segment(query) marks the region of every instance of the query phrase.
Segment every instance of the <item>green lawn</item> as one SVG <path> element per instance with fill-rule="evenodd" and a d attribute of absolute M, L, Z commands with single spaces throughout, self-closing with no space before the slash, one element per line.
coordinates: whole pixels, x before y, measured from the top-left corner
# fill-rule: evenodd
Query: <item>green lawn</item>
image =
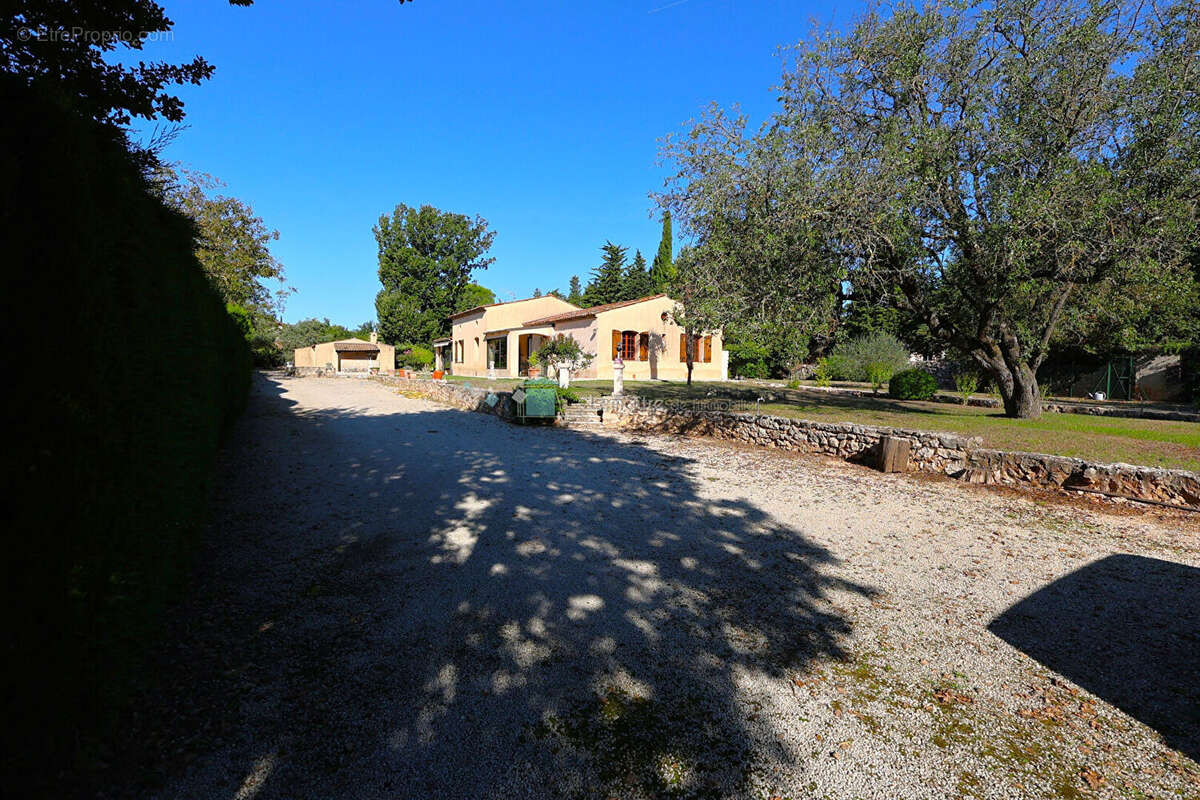
<path fill-rule="evenodd" d="M 1120 462 L 1200 471 L 1200 423 L 1048 413 L 1035 420 L 1009 419 L 996 409 L 890 399 L 885 396 L 860 398 L 803 389 L 750 389 L 734 384 L 695 384 L 690 390 L 683 384 L 655 382 L 628 382 L 626 392 L 649 399 L 697 405 L 723 399 L 735 401 L 732 411 L 764 413 L 823 421 L 841 421 L 911 429 L 945 431 L 982 437 L 985 447 L 1055 454 L 1107 462 Z M 582 381 L 577 384 L 582 390 L 607 394 L 611 389 L 610 381 Z M 756 405 L 755 398 L 770 394 L 773 399 Z"/>
<path fill-rule="evenodd" d="M 913 429 L 943 431 L 981 437 L 986 447 L 1063 455 L 1105 462 L 1120 462 L 1200 471 L 1200 423 L 1049 413 L 1034 421 L 1005 418 L 998 410 L 927 402 L 893 400 L 884 396 L 859 398 L 805 389 L 762 388 L 733 383 L 697 383 L 689 389 L 684 383 L 626 382 L 626 392 L 647 399 L 698 407 L 724 400 L 732 401 L 731 412 L 762 413 L 831 422 L 848 422 Z M 583 396 L 611 393 L 611 380 L 573 381 L 572 386 Z M 520 384 L 522 379 L 455 378 L 475 385 L 505 390 Z M 770 395 L 768 402 L 756 403 L 757 398 Z"/>

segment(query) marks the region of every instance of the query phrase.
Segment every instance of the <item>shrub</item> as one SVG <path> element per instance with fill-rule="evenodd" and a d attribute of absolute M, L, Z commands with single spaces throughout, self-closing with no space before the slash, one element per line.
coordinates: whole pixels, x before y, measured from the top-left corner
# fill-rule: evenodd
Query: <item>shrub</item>
<path fill-rule="evenodd" d="M 801 384 L 800 380 L 796 379 L 792 379 L 787 382 L 786 388 L 791 389 L 796 389 L 800 388 Z"/>
<path fill-rule="evenodd" d="M 829 381 L 836 381 L 857 380 L 861 378 L 857 373 L 853 363 L 846 356 L 835 353 L 822 359 L 827 371 Z"/>
<path fill-rule="evenodd" d="M 833 373 L 828 358 L 821 358 L 816 363 L 813 376 L 815 381 L 818 386 L 829 386 L 833 378 Z"/>
<path fill-rule="evenodd" d="M 578 370 L 586 368 L 595 358 L 594 354 L 586 353 L 574 338 L 560 334 L 540 347 L 540 360 L 547 368 L 547 373 L 561 366 L 565 366 L 571 370 Z"/>
<path fill-rule="evenodd" d="M 909 349 L 894 336 L 888 333 L 880 332 L 859 337 L 837 345 L 829 359 L 836 359 L 831 365 L 835 380 L 872 380 L 868 368 L 873 366 L 875 377 L 884 376 L 880 384 L 886 383 L 892 375 L 909 367 Z"/>
<path fill-rule="evenodd" d="M 888 387 L 888 392 L 890 396 L 900 399 L 917 400 L 930 400 L 935 394 L 938 388 L 936 378 L 926 371 L 918 369 L 909 369 L 897 373 L 891 377 Z"/>
<path fill-rule="evenodd" d="M 559 386 L 556 389 L 556 410 L 561 411 L 566 404 L 578 404 L 581 400 L 576 390 Z"/>
<path fill-rule="evenodd" d="M 892 365 L 885 362 L 869 362 L 865 368 L 867 380 L 871 385 L 873 392 L 877 393 L 891 378 L 895 371 Z"/>
<path fill-rule="evenodd" d="M 730 372 L 737 377 L 763 379 L 770 376 L 770 368 L 768 362 L 770 355 L 769 349 L 764 345 L 754 342 L 740 344 L 728 345 Z"/>
<path fill-rule="evenodd" d="M 967 405 L 970 397 L 978 388 L 979 382 L 977 376 L 971 373 L 961 373 L 955 376 L 955 382 L 956 390 L 960 397 L 963 405 Z"/>
<path fill-rule="evenodd" d="M 404 367 L 416 370 L 425 370 L 430 368 L 434 362 L 434 355 L 432 351 L 427 348 L 420 346 L 413 346 L 406 352 L 402 354 L 399 358 Z"/>

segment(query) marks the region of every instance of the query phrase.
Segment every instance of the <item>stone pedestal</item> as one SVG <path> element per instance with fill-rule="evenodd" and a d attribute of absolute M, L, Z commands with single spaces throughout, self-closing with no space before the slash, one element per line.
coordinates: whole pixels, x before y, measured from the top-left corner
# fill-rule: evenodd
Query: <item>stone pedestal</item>
<path fill-rule="evenodd" d="M 564 366 L 559 366 L 557 370 L 558 379 L 558 383 L 561 388 L 568 388 L 569 386 L 570 371 L 568 367 Z"/>
<path fill-rule="evenodd" d="M 623 361 L 619 360 L 613 361 L 613 386 L 612 397 L 618 397 L 623 396 L 623 376 L 624 366 Z"/>

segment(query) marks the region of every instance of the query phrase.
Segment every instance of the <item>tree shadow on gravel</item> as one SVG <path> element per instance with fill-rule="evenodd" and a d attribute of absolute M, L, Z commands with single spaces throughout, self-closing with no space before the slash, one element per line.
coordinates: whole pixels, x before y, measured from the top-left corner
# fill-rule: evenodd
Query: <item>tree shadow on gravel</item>
<path fill-rule="evenodd" d="M 113 783 L 138 796 L 282 797 L 700 797 L 749 795 L 753 754 L 786 761 L 769 720 L 756 719 L 755 682 L 786 678 L 816 659 L 839 658 L 850 624 L 835 606 L 873 591 L 837 578 L 833 556 L 755 506 L 736 500 L 697 500 L 700 480 L 690 461 L 631 443 L 559 429 L 518 428 L 490 416 L 447 410 L 382 415 L 354 408 L 305 411 L 283 396 L 279 382 L 259 375 L 250 409 L 225 463 L 194 599 L 175 615 L 172 644 L 162 651 L 160 688 L 143 699 L 129 729 L 143 749 L 117 755 Z"/>
<path fill-rule="evenodd" d="M 1167 745 L 1200 762 L 1200 569 L 1164 560 L 1123 554 L 1110 556 L 1083 567 L 1029 595 L 992 621 L 988 629 L 1007 643 L 1161 733 Z"/>

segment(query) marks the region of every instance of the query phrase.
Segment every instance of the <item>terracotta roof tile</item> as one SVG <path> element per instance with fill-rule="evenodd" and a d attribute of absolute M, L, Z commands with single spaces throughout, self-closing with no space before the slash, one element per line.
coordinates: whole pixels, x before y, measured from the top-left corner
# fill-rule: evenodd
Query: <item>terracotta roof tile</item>
<path fill-rule="evenodd" d="M 525 326 L 533 326 L 593 316 L 603 312 L 668 296 L 661 293 L 632 300 L 623 301 L 585 308 L 549 316 L 525 322 Z"/>
<path fill-rule="evenodd" d="M 333 343 L 335 351 L 343 352 L 350 351 L 373 351 L 378 352 L 380 349 L 377 344 L 366 341 L 355 339 L 337 341 Z"/>
<path fill-rule="evenodd" d="M 482 310 L 498 306 L 519 303 L 541 298 L 555 296 L 547 294 L 536 297 L 526 298 L 519 300 L 506 301 L 483 305 L 478 306 L 451 314 L 448 318 L 453 319 Z"/>

